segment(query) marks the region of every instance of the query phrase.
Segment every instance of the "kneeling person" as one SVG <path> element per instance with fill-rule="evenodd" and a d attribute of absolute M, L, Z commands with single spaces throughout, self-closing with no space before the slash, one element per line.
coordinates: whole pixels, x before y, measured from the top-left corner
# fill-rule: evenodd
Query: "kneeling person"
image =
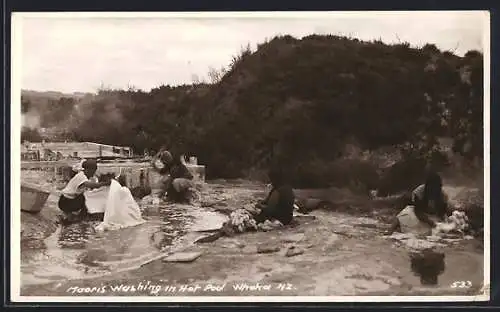
<path fill-rule="evenodd" d="M 85 190 L 99 188 L 103 186 L 109 185 L 111 181 L 101 182 L 94 182 L 89 180 L 94 176 L 97 169 L 97 162 L 94 160 L 85 160 L 82 165 L 83 170 L 79 172 L 71 179 L 63 190 L 58 203 L 59 208 L 65 213 L 66 217 L 65 222 L 73 222 L 77 221 L 87 214 L 87 209 L 85 203 L 85 198 L 83 194 Z"/>
<path fill-rule="evenodd" d="M 167 198 L 175 202 L 188 202 L 189 191 L 193 184 L 192 180 L 194 179 L 192 174 L 187 167 L 181 162 L 181 157 L 175 157 L 169 165 L 168 175 L 164 183 L 164 189 L 167 194 Z"/>
<path fill-rule="evenodd" d="M 427 177 L 425 184 L 421 185 L 413 190 L 410 201 L 406 207 L 396 216 L 391 227 L 386 234 L 392 234 L 395 230 L 404 233 L 409 232 L 428 233 L 431 229 L 435 227 L 438 221 L 444 221 L 450 209 L 447 197 L 442 188 L 442 178 L 435 172 L 431 172 Z"/>
<path fill-rule="evenodd" d="M 287 183 L 286 183 L 282 169 L 274 168 L 269 172 L 269 177 L 271 181 L 272 189 L 265 200 L 257 204 L 257 207 L 262 211 L 254 217 L 257 223 L 261 223 L 267 220 L 279 220 L 283 225 L 287 225 L 291 223 L 293 219 L 293 215 L 295 196 L 292 187 Z"/>

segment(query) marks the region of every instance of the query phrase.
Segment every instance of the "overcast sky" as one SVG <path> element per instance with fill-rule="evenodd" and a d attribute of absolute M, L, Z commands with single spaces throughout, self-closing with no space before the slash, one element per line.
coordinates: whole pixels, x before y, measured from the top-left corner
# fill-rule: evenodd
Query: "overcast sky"
<path fill-rule="evenodd" d="M 114 18 L 68 17 L 63 14 L 43 17 L 34 15 L 22 17 L 20 30 L 22 51 L 22 74 L 21 83 L 23 89 L 41 90 L 94 92 L 101 85 L 122 88 L 131 85 L 147 91 L 162 84 L 174 85 L 193 82 L 194 75 L 206 79 L 209 67 L 219 68 L 228 64 L 241 47 L 250 43 L 253 49 L 259 43 L 278 34 L 289 34 L 297 38 L 314 33 L 348 35 L 365 40 L 381 39 L 386 42 L 407 41 L 414 45 L 433 43 L 443 50 L 453 50 L 460 55 L 471 49 L 483 50 L 484 12 L 445 12 L 373 13 L 341 15 L 337 12 L 328 16 L 324 13 L 318 16 L 294 14 L 295 16 L 281 17 L 259 16 L 254 13 L 248 17 L 229 16 L 225 17 L 146 17 L 138 18 L 128 17 Z"/>

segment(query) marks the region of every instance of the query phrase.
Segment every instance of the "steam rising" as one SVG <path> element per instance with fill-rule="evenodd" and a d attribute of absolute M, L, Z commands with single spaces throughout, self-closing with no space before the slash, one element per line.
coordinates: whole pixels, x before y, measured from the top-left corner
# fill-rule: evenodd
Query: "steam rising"
<path fill-rule="evenodd" d="M 35 113 L 37 112 L 31 111 L 28 112 L 21 115 L 21 124 L 24 128 L 25 127 L 32 129 L 38 129 L 40 126 L 40 116 L 39 116 Z"/>

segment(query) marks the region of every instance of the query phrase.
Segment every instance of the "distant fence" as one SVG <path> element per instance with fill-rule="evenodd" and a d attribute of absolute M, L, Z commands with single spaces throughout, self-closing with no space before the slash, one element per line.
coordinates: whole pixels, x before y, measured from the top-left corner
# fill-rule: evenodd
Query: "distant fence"
<path fill-rule="evenodd" d="M 125 175 L 127 184 L 131 188 L 139 186 L 142 184 L 153 189 L 159 189 L 160 174 L 155 171 L 149 162 L 104 162 L 102 163 L 98 163 L 98 173 L 112 173 Z M 44 171 L 50 173 L 55 181 L 58 180 L 68 180 L 71 173 L 71 167 L 79 162 L 77 161 L 21 161 L 21 170 L 33 170 Z M 203 181 L 205 180 L 205 166 L 199 165 L 187 165 L 188 169 L 192 172 L 196 179 Z"/>

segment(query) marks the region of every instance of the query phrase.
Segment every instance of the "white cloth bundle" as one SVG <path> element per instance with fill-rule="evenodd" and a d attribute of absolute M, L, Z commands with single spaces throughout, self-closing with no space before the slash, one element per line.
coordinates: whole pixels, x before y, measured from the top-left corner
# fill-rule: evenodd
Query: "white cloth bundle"
<path fill-rule="evenodd" d="M 90 190 L 84 192 L 85 202 L 87 209 L 89 213 L 104 213 L 106 210 L 106 206 L 108 195 L 109 195 L 110 187 L 101 187 L 101 188 Z"/>
<path fill-rule="evenodd" d="M 455 224 L 457 230 L 462 232 L 466 230 L 468 226 L 469 221 L 467 215 L 462 211 L 453 211 L 452 215 L 448 218 L 448 222 Z"/>
<path fill-rule="evenodd" d="M 139 206 L 133 197 L 130 191 L 127 187 L 122 187 L 114 178 L 111 182 L 105 208 L 104 221 L 95 228 L 99 231 L 113 230 L 138 225 L 144 223 L 145 221 L 142 217 Z"/>
<path fill-rule="evenodd" d="M 468 219 L 464 211 L 453 211 L 452 216 L 448 217 L 447 222 L 437 223 L 436 227 L 432 231 L 432 236 L 436 236 L 443 233 L 448 233 L 453 231 L 463 233 L 467 230 L 468 226 Z"/>
<path fill-rule="evenodd" d="M 232 212 L 229 217 L 229 220 L 226 224 L 231 227 L 234 232 L 238 233 L 242 233 L 250 231 L 257 231 L 259 230 L 264 231 L 268 231 L 284 226 L 281 222 L 277 220 L 272 221 L 268 220 L 259 224 L 258 225 L 256 221 L 249 210 L 242 208 L 244 209 L 238 209 Z"/>
<path fill-rule="evenodd" d="M 236 232 L 241 233 L 245 232 L 249 230 L 257 230 L 258 228 L 255 220 L 253 217 L 247 210 L 243 209 L 238 209 L 236 210 L 230 214 L 230 221 L 229 219 L 230 224 Z"/>

